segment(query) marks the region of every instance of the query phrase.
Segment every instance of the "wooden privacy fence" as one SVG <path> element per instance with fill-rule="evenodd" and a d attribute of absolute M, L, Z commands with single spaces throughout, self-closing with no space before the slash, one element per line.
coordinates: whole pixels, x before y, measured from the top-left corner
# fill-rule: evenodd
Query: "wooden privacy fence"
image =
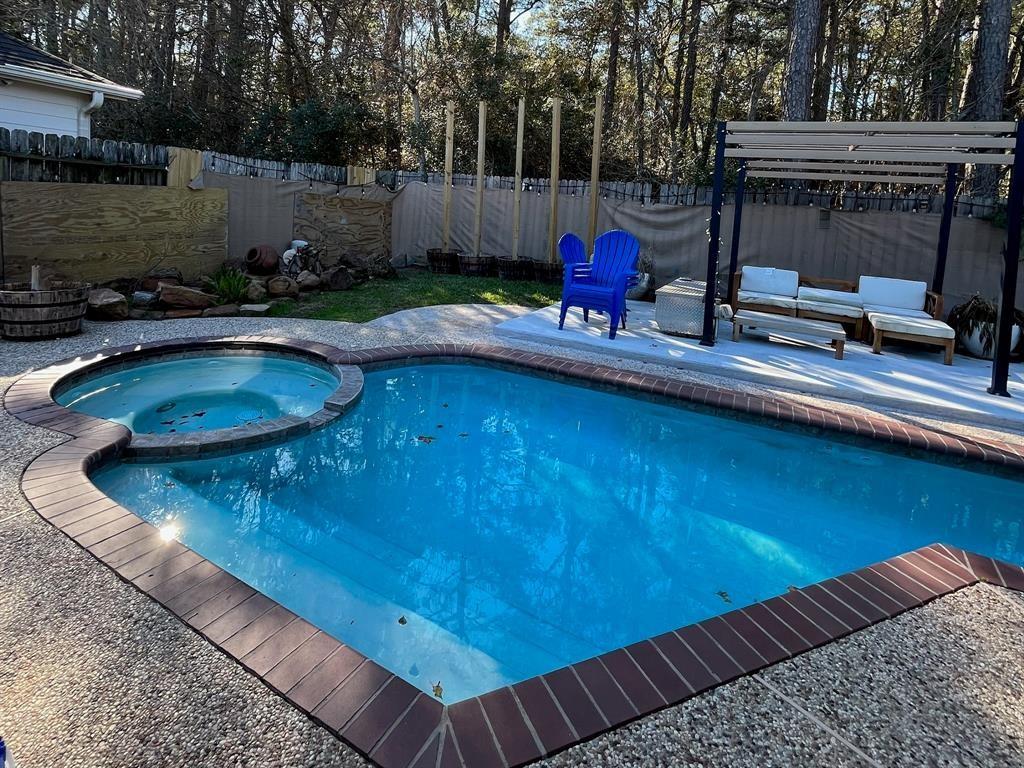
<path fill-rule="evenodd" d="M 156 186 L 165 184 L 168 160 L 168 147 L 157 145 L 112 141 L 0 128 L 0 181 L 24 181 L 120 184 Z"/>
<path fill-rule="evenodd" d="M 195 190 L 160 187 L 129 187 L 117 185 L 4 182 L 0 184 L 4 269 L 6 279 L 20 279 L 28 274 L 31 264 L 40 264 L 46 272 L 95 283 L 126 277 L 138 277 L 154 266 L 177 267 L 189 278 L 213 272 L 227 257 L 227 193 L 220 189 Z"/>

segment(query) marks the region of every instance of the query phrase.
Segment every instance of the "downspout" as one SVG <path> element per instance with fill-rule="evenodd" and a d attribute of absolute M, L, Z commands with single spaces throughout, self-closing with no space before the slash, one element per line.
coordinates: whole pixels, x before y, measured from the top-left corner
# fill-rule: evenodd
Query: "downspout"
<path fill-rule="evenodd" d="M 89 103 L 80 109 L 78 115 L 78 133 L 87 137 L 91 137 L 91 128 L 83 133 L 83 125 L 88 126 L 90 115 L 104 105 L 104 94 L 99 91 L 93 91 Z"/>

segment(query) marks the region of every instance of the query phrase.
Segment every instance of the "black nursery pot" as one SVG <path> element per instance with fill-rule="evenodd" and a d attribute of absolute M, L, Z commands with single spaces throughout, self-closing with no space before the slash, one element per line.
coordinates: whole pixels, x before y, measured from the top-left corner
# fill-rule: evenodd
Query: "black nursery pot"
<path fill-rule="evenodd" d="M 433 249 L 427 249 L 427 256 L 428 268 L 432 273 L 441 274 L 459 274 L 459 260 L 460 252 L 456 250 L 445 251 L 442 249 L 435 248 Z"/>
<path fill-rule="evenodd" d="M 534 262 L 530 259 L 517 259 L 510 257 L 497 257 L 497 269 L 499 278 L 503 280 L 523 281 L 534 279 Z"/>
<path fill-rule="evenodd" d="M 538 261 L 534 263 L 534 273 L 536 279 L 546 283 L 561 285 L 564 277 L 564 265 L 560 262 L 542 262 Z"/>
<path fill-rule="evenodd" d="M 497 260 L 495 256 L 479 255 L 461 255 L 459 258 L 459 270 L 463 276 L 478 277 L 486 277 L 496 275 L 497 267 Z"/>

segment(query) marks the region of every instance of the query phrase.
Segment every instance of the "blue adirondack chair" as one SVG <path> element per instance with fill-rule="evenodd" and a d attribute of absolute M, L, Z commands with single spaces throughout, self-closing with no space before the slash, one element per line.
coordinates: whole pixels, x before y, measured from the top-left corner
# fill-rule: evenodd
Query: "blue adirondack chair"
<path fill-rule="evenodd" d="M 569 307 L 574 306 L 583 309 L 584 321 L 588 321 L 589 310 L 607 312 L 609 319 L 609 339 L 614 339 L 620 322 L 625 328 L 626 316 L 625 293 L 628 287 L 636 282 L 639 243 L 633 235 L 621 230 L 612 230 L 596 238 L 593 262 L 567 266 L 563 287 L 559 326 L 561 330 Z"/>
<path fill-rule="evenodd" d="M 586 246 L 580 238 L 572 233 L 566 233 L 559 239 L 558 244 L 559 253 L 565 266 L 567 267 L 577 264 L 588 262 L 588 256 Z"/>

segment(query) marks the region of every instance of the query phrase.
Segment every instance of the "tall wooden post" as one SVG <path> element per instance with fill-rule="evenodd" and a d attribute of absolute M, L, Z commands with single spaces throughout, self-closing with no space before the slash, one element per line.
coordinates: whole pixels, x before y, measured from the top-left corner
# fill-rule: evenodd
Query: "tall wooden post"
<path fill-rule="evenodd" d="M 481 249 L 483 214 L 484 199 L 486 132 L 487 106 L 485 101 L 481 100 L 479 104 L 478 121 L 478 139 L 476 193 L 476 214 L 474 236 L 474 255 L 481 256 Z"/>
<path fill-rule="evenodd" d="M 943 208 L 936 254 L 936 259 L 931 286 L 932 291 L 941 295 L 943 291 L 945 270 L 947 260 L 952 221 L 956 200 L 958 165 L 951 163 L 947 165 L 947 174 Z"/>
<path fill-rule="evenodd" d="M 552 127 L 550 193 L 549 244 L 549 263 L 555 263 L 557 259 L 558 222 L 560 143 L 561 98 L 552 98 Z"/>
<path fill-rule="evenodd" d="M 588 246 L 592 254 L 596 237 L 597 220 L 600 195 L 600 177 L 601 143 L 603 128 L 604 95 L 599 93 L 596 97 L 592 147 L 592 158 L 590 184 L 589 217 L 588 230 Z"/>
<path fill-rule="evenodd" d="M 728 280 L 726 290 L 728 296 L 738 268 L 738 257 L 742 220 L 742 215 L 745 193 L 745 182 L 747 174 L 746 161 L 741 159 L 737 178 L 733 225 L 730 254 Z"/>
<path fill-rule="evenodd" d="M 454 130 L 455 106 L 454 101 L 448 101 L 446 109 L 446 137 L 443 206 L 443 248 L 446 252 L 450 250 L 450 227 L 453 174 Z"/>
<path fill-rule="evenodd" d="M 715 327 L 717 276 L 719 260 L 721 217 L 724 189 L 724 168 L 726 135 L 727 131 L 725 122 L 718 122 L 716 130 L 716 147 L 713 178 L 713 190 L 709 224 L 709 238 L 702 338 L 700 344 L 706 346 L 715 346 Z"/>
<path fill-rule="evenodd" d="M 512 259 L 519 259 L 520 222 L 520 216 L 522 189 L 522 167 L 525 124 L 525 98 L 521 97 L 519 101 L 518 109 L 514 188 L 513 194 L 512 249 Z"/>

